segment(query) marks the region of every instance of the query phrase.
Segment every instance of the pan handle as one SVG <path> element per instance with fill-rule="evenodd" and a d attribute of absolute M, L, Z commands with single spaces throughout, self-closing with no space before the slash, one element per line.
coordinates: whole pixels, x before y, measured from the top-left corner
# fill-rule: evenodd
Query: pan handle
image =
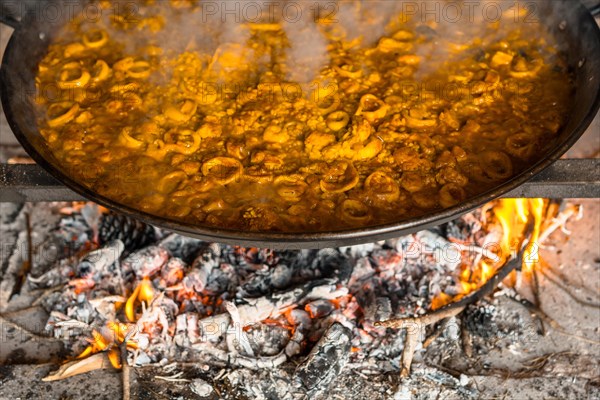
<path fill-rule="evenodd" d="M 20 3 L 17 1 L 10 1 L 0 0 L 0 23 L 4 24 L 14 29 L 18 29 L 21 23 L 18 11 L 20 7 Z"/>

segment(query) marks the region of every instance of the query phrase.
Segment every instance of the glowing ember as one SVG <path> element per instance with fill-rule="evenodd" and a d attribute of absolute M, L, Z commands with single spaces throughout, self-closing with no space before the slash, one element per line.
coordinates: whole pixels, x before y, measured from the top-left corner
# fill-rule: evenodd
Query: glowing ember
<path fill-rule="evenodd" d="M 136 320 L 135 308 L 135 304 L 144 302 L 147 307 L 154 297 L 154 289 L 152 283 L 149 278 L 145 277 L 139 283 L 134 290 L 132 294 L 128 299 L 125 305 L 125 314 L 128 320 L 132 322 Z"/>

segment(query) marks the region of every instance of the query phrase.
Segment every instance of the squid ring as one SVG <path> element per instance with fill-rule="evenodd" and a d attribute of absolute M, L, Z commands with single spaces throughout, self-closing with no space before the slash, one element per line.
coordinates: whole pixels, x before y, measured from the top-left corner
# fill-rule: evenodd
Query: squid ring
<path fill-rule="evenodd" d="M 80 64 L 76 62 L 72 62 L 63 66 L 62 70 L 60 74 L 60 78 L 57 82 L 58 87 L 62 89 L 72 89 L 85 87 L 89 83 L 91 76 L 89 72 L 82 68 Z"/>
<path fill-rule="evenodd" d="M 381 100 L 375 96 L 371 94 L 365 94 L 361 99 L 356 114 L 357 116 L 362 115 L 367 120 L 372 123 L 386 116 L 390 106 L 385 103 Z"/>
<path fill-rule="evenodd" d="M 326 121 L 328 127 L 333 131 L 339 131 L 347 126 L 350 120 L 350 116 L 346 112 L 342 111 L 335 111 L 327 116 Z"/>
<path fill-rule="evenodd" d="M 240 178 L 243 172 L 243 166 L 238 160 L 228 157 L 216 157 L 206 162 L 202 166 L 202 173 L 206 176 L 212 178 L 215 182 L 226 185 Z"/>
<path fill-rule="evenodd" d="M 365 189 L 368 193 L 373 195 L 376 199 L 391 202 L 398 200 L 400 193 L 399 185 L 388 175 L 382 171 L 377 171 L 368 176 L 364 184 Z"/>
<path fill-rule="evenodd" d="M 95 30 L 87 33 L 83 35 L 83 42 L 86 47 L 91 48 L 98 48 L 103 46 L 107 43 L 108 39 L 108 34 L 103 30 Z"/>
<path fill-rule="evenodd" d="M 442 207 L 447 208 L 455 205 L 466 199 L 466 193 L 464 189 L 458 185 L 453 183 L 449 183 L 441 188 L 439 194 L 439 202 Z"/>
<path fill-rule="evenodd" d="M 74 119 L 78 112 L 80 108 L 79 104 L 63 103 L 55 103 L 50 106 L 47 113 L 50 118 L 47 122 L 50 127 L 56 127 L 61 126 L 65 124 Z"/>
<path fill-rule="evenodd" d="M 522 133 L 518 133 L 511 136 L 506 139 L 506 148 L 509 153 L 514 156 L 522 159 L 526 159 L 532 156 L 535 151 L 536 139 L 534 135 L 523 132 Z"/>
<path fill-rule="evenodd" d="M 93 68 L 93 71 L 92 82 L 97 83 L 103 81 L 109 77 L 111 73 L 111 69 L 110 68 L 106 62 L 102 60 L 97 60 Z"/>
<path fill-rule="evenodd" d="M 511 160 L 505 153 L 498 151 L 488 151 L 481 154 L 480 158 L 482 170 L 485 176 L 489 178 L 493 181 L 507 179 L 511 177 L 513 173 L 513 166 Z"/>
<path fill-rule="evenodd" d="M 357 79 L 361 77 L 363 73 L 362 69 L 358 68 L 357 67 L 350 64 L 346 64 L 339 66 L 335 66 L 334 68 L 339 75 L 343 77 L 354 79 Z"/>
<path fill-rule="evenodd" d="M 126 57 L 118 61 L 113 64 L 113 69 L 117 71 L 121 71 L 125 72 L 131 68 L 135 62 L 133 57 Z"/>
<path fill-rule="evenodd" d="M 132 131 L 132 127 L 126 127 L 121 130 L 121 131 L 119 135 L 119 141 L 128 148 L 137 149 L 141 148 L 144 144 L 144 142 L 137 139 L 132 136 L 131 135 Z"/>
<path fill-rule="evenodd" d="M 541 69 L 543 65 L 543 61 L 539 59 L 534 60 L 531 64 L 532 65 L 528 65 L 523 59 L 519 59 L 515 61 L 517 62 L 513 62 L 513 67 L 509 73 L 512 77 L 517 78 L 523 78 L 534 77 Z"/>
<path fill-rule="evenodd" d="M 78 55 L 84 51 L 86 50 L 85 46 L 80 43 L 72 43 L 65 46 L 63 54 L 66 59 L 70 58 L 73 56 Z"/>
<path fill-rule="evenodd" d="M 179 108 L 172 106 L 167 107 L 165 111 L 165 115 L 170 119 L 176 122 L 180 122 L 181 123 L 189 121 L 192 116 L 196 113 L 197 107 L 197 103 L 191 100 L 185 100 Z"/>
<path fill-rule="evenodd" d="M 199 149 L 201 140 L 197 132 L 189 130 L 183 130 L 176 133 L 181 137 L 191 137 L 192 143 L 188 141 L 179 140 L 174 144 L 169 144 L 165 145 L 165 151 L 171 151 L 187 155 L 191 155 Z M 170 137 L 171 133 L 166 136 Z"/>
<path fill-rule="evenodd" d="M 150 65 L 147 61 L 137 61 L 132 64 L 132 66 L 126 70 L 126 75 L 132 78 L 140 79 L 149 78 L 151 70 Z"/>
<path fill-rule="evenodd" d="M 245 169 L 245 177 L 250 181 L 261 184 L 273 182 L 273 170 L 269 168 L 262 164 L 258 165 L 254 165 L 249 167 Z"/>
<path fill-rule="evenodd" d="M 168 194 L 175 191 L 181 186 L 183 182 L 187 181 L 188 178 L 186 173 L 182 170 L 178 170 L 170 173 L 161 178 L 158 183 L 157 188 L 159 192 L 164 194 Z"/>
<path fill-rule="evenodd" d="M 291 175 L 281 176 L 277 177 L 274 182 L 276 189 L 277 194 L 286 200 L 295 202 L 300 201 L 301 197 L 305 192 L 309 185 L 304 181 L 303 175 L 293 174 L 295 175 Z"/>
<path fill-rule="evenodd" d="M 337 93 L 328 96 L 324 99 L 325 101 L 317 103 L 317 105 L 322 115 L 326 115 L 331 113 L 337 110 L 341 104 L 341 101 L 338 94 Z M 330 96 L 330 99 L 326 98 Z M 328 101 L 328 99 L 330 101 L 330 105 Z"/>
<path fill-rule="evenodd" d="M 359 176 L 357 171 L 351 162 L 345 161 L 339 161 L 329 168 L 324 178 L 320 182 L 320 186 L 323 191 L 329 193 L 342 193 L 352 189 L 359 183 Z"/>
<path fill-rule="evenodd" d="M 354 224 L 358 224 L 363 223 L 369 220 L 370 216 L 370 211 L 368 207 L 360 201 L 351 199 L 345 199 L 341 205 L 340 210 L 342 219 L 349 223 Z"/>

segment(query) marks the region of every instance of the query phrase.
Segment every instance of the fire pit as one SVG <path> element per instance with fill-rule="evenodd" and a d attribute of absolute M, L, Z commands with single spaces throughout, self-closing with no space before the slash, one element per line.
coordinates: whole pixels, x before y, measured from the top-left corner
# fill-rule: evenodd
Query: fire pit
<path fill-rule="evenodd" d="M 598 232 L 599 227 L 588 223 L 599 211 L 598 201 L 562 202 L 534 199 L 529 200 L 502 200 L 438 228 L 383 242 L 339 249 L 279 251 L 221 245 L 173 235 L 107 212 L 92 203 L 3 204 L 3 231 L 15 240 L 3 257 L 7 265 L 0 288 L 3 324 L 3 396 L 41 396 L 42 390 L 90 399 L 106 391 L 113 397 L 125 392 L 133 398 L 346 398 L 361 392 L 369 398 L 426 398 L 436 395 L 464 398 L 516 393 L 533 383 L 532 395 L 572 398 L 597 392 L 597 284 L 588 276 L 598 276 L 598 249 L 578 254 Z M 15 382 L 32 379 L 26 391 Z M 494 387 L 509 376 L 509 383 Z"/>
<path fill-rule="evenodd" d="M 0 350 L 0 398 L 287 399 L 346 399 L 360 396 L 367 399 L 492 398 L 596 398 L 600 396 L 599 274 L 600 202 L 598 125 L 597 121 L 565 160 L 508 196 L 445 224 L 394 239 L 350 247 L 303 250 L 273 250 L 205 242 L 158 229 L 84 201 L 23 158 L 22 150 L 12 143 L 3 120 L 0 156 L 2 174 L 0 206 L 2 238 L 0 292 L 2 343 Z"/>

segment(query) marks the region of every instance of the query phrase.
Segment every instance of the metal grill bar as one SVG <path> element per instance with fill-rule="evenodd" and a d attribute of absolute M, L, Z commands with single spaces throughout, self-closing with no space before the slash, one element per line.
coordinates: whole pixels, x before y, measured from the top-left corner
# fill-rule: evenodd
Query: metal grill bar
<path fill-rule="evenodd" d="M 554 165 L 515 190 L 504 196 L 510 198 L 600 198 L 600 159 L 569 159 L 557 161 Z M 37 165 L 21 164 L 9 165 L 1 164 L 0 169 L 0 202 L 17 202 L 80 201 L 85 199 L 63 185 Z"/>

